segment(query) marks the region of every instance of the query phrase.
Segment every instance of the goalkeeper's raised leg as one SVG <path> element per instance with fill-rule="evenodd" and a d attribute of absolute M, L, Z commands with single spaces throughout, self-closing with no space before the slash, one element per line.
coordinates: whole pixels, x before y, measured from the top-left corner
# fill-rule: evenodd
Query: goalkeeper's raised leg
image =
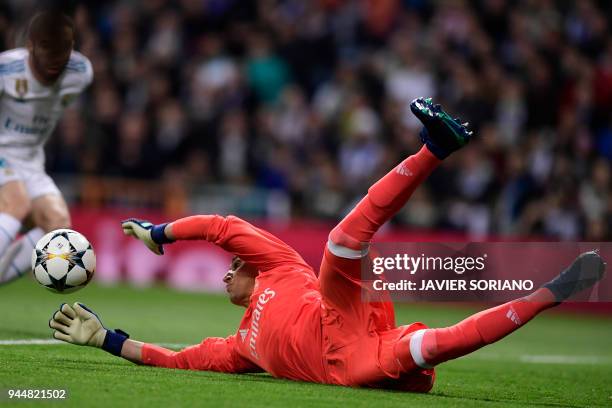
<path fill-rule="evenodd" d="M 410 105 L 413 114 L 424 124 L 419 136 L 424 145 L 417 153 L 408 157 L 377 182 L 369 188 L 368 193 L 352 211 L 331 233 L 328 249 L 335 255 L 345 258 L 361 258 L 364 245 L 370 242 L 377 230 L 403 207 L 416 189 L 446 157 L 468 144 L 473 134 L 467 127 L 468 123 L 462 123 L 460 119 L 451 117 L 440 105 L 433 103 L 431 98 L 417 98 Z"/>

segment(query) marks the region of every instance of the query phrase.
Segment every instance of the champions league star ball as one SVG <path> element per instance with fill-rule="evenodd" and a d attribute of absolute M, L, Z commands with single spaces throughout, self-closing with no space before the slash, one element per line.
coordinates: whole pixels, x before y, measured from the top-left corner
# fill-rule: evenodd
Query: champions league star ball
<path fill-rule="evenodd" d="M 58 229 L 48 233 L 40 239 L 32 253 L 32 268 L 35 279 L 43 286 L 54 292 L 67 293 L 76 291 L 87 285 L 93 276 L 96 264 L 96 258 L 92 247 L 88 240 L 81 234 L 73 230 L 67 229 Z"/>

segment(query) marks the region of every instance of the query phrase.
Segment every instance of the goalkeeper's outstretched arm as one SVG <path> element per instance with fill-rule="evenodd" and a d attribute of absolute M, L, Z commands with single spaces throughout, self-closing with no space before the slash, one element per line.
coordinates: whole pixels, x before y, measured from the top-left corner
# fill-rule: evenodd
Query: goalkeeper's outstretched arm
<path fill-rule="evenodd" d="M 74 303 L 73 305 L 63 304 L 53 315 L 48 325 L 54 330 L 52 337 L 72 344 L 99 348 L 137 364 L 169 368 L 216 371 L 229 373 L 260 372 L 261 369 L 238 354 L 235 345 L 235 336 L 230 336 L 226 338 L 207 338 L 199 344 L 188 347 L 180 351 L 175 351 L 151 344 L 129 339 L 129 335 L 120 329 L 111 330 L 104 327 L 98 315 L 81 303 Z"/>
<path fill-rule="evenodd" d="M 177 241 L 186 240 L 204 240 L 214 244 L 237 256 L 260 271 L 265 271 L 288 263 L 301 264 L 308 268 L 307 264 L 296 251 L 274 235 L 256 227 L 246 221 L 234 216 L 204 215 L 197 215 L 180 219 L 170 223 L 155 225 L 147 221 L 135 219 L 129 219 L 122 222 L 122 227 L 125 234 L 141 240 L 150 250 L 159 255 L 163 254 L 163 245 Z"/>
<path fill-rule="evenodd" d="M 110 330 L 104 327 L 99 317 L 91 310 L 81 303 L 74 303 L 72 306 L 64 303 L 53 315 L 49 322 L 49 326 L 54 329 L 53 338 L 77 345 L 94 347 L 99 348 L 138 364 L 142 364 L 142 348 L 144 343 L 128 339 L 130 335 L 120 330 Z"/>

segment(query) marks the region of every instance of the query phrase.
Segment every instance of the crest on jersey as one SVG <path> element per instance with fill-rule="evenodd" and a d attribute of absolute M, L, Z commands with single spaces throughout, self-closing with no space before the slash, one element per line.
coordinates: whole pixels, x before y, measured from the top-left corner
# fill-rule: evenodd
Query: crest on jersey
<path fill-rule="evenodd" d="M 21 78 L 20 79 L 16 79 L 15 84 L 15 91 L 20 98 L 23 98 L 28 91 L 28 83 L 27 79 Z"/>
<path fill-rule="evenodd" d="M 77 94 L 67 94 L 63 96 L 61 100 L 62 106 L 65 107 L 67 106 L 76 98 Z"/>

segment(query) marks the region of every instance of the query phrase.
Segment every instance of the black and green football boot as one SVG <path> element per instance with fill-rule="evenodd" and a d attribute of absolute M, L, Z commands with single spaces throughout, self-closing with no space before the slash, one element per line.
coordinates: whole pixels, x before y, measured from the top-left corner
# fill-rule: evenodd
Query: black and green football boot
<path fill-rule="evenodd" d="M 432 98 L 418 98 L 411 102 L 410 107 L 414 115 L 422 122 L 424 126 L 420 133 L 421 140 L 436 157 L 441 160 L 445 158 L 455 151 L 466 145 L 474 132 L 467 130 L 468 123 L 463 123 L 457 118 L 453 118 L 444 111 L 439 104 L 433 104 Z"/>

